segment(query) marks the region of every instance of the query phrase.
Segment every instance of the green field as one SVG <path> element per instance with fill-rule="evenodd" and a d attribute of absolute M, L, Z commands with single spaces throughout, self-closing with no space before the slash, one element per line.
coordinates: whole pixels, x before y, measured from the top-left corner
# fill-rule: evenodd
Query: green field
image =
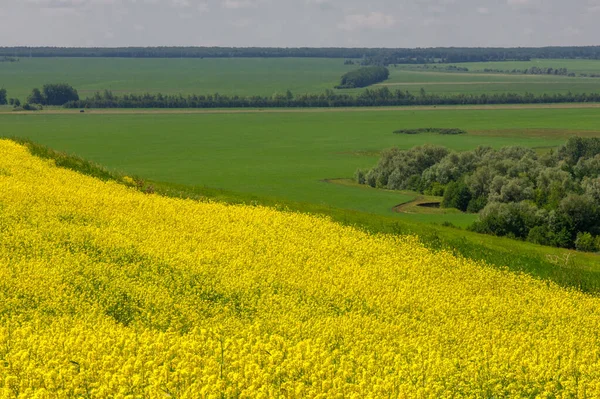
<path fill-rule="evenodd" d="M 344 65 L 342 59 L 280 58 L 188 59 L 69 58 L 24 58 L 15 63 L 7 62 L 0 63 L 0 87 L 5 87 L 10 97 L 25 99 L 33 87 L 41 87 L 44 83 L 67 82 L 76 88 L 82 97 L 107 89 L 112 90 L 115 94 L 130 93 L 158 93 L 207 94 L 268 95 L 289 90 L 295 93 L 322 92 L 339 84 L 340 77 L 346 72 L 357 67 L 352 65 Z"/>
<path fill-rule="evenodd" d="M 599 135 L 600 113 L 595 109 L 536 109 L 448 110 L 431 108 L 427 110 L 321 112 L 323 111 L 243 113 L 228 112 L 215 114 L 207 113 L 175 114 L 164 113 L 114 114 L 91 113 L 35 114 L 0 114 L 1 135 L 28 138 L 56 149 L 77 154 L 111 168 L 153 180 L 204 186 L 263 196 L 306 202 L 391 216 L 393 206 L 413 199 L 405 194 L 331 184 L 322 180 L 352 177 L 357 168 L 369 168 L 377 162 L 379 151 L 394 146 L 406 148 L 426 143 L 444 145 L 457 150 L 471 149 L 479 145 L 501 146 L 520 145 L 543 149 L 562 144 L 570 134 Z M 426 127 L 461 127 L 472 133 L 466 135 L 450 136 L 432 134 L 400 135 L 391 133 L 396 129 Z M 446 220 L 462 226 L 471 222 L 475 216 L 462 214 L 432 215 L 402 214 L 398 216 L 415 220 L 441 222 Z"/>
<path fill-rule="evenodd" d="M 484 73 L 484 69 L 510 70 L 517 69 L 523 70 L 535 66 L 540 67 L 567 68 L 569 72 L 591 74 L 600 72 L 600 60 L 555 60 L 550 59 L 544 60 L 497 62 L 486 62 L 447 64 L 435 64 L 439 68 L 451 65 L 468 68 L 470 72 L 449 72 L 432 69 L 426 70 L 418 69 L 424 65 L 406 65 L 390 66 L 390 79 L 382 84 L 392 88 L 400 88 L 404 90 L 417 91 L 422 87 L 429 93 L 445 93 L 449 94 L 472 93 L 480 94 L 498 92 L 513 92 L 522 93 L 529 92 L 537 94 L 546 93 L 565 93 L 569 92 L 577 93 L 594 92 L 600 90 L 600 78 L 590 78 L 547 75 L 535 75 Z"/>
<path fill-rule="evenodd" d="M 574 59 L 534 59 L 530 61 L 508 61 L 477 63 L 460 63 L 459 66 L 468 68 L 471 71 L 482 71 L 487 68 L 488 69 L 510 70 L 517 69 L 523 70 L 532 67 L 546 68 L 550 67 L 555 69 L 560 68 L 567 68 L 569 72 L 591 74 L 600 73 L 600 60 Z M 440 64 L 443 65 L 450 65 L 448 64 Z"/>
<path fill-rule="evenodd" d="M 270 95 L 290 90 L 294 93 L 319 93 L 338 85 L 341 75 L 359 65 L 344 65 L 343 59 L 286 58 L 179 59 L 76 58 L 24 58 L 17 62 L 0 62 L 0 86 L 8 89 L 8 96 L 25 100 L 33 87 L 40 87 L 46 83 L 67 82 L 74 86 L 84 98 L 98 91 L 109 89 L 117 94 L 132 93 L 156 93 L 207 94 L 218 93 L 230 95 Z M 542 66 L 563 67 L 578 73 L 600 73 L 600 61 L 588 60 L 545 60 L 525 63 L 512 62 L 460 64 L 475 72 L 463 73 L 414 70 L 414 66 L 390 66 L 390 79 L 383 84 L 393 89 L 407 90 L 416 93 L 422 88 L 431 93 L 444 93 L 451 94 L 464 93 L 519 92 L 545 93 L 588 92 L 600 90 L 600 78 L 573 78 L 557 76 L 535 76 L 487 74 L 476 71 L 486 68 L 508 69 L 523 68 L 534 65 Z M 350 89 L 343 92 L 355 94 L 365 89 Z"/>

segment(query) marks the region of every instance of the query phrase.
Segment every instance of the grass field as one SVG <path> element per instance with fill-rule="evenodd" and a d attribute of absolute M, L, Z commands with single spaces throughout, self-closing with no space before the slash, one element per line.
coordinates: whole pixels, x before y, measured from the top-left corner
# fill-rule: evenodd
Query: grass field
<path fill-rule="evenodd" d="M 111 168 L 154 180 L 204 186 L 269 197 L 306 202 L 385 215 L 390 215 L 394 206 L 415 199 L 404 194 L 389 191 L 369 190 L 327 183 L 326 179 L 351 178 L 357 168 L 369 168 L 377 162 L 379 150 L 395 146 L 407 148 L 426 143 L 444 145 L 457 150 L 471 149 L 479 145 L 498 147 L 510 145 L 524 145 L 542 150 L 562 144 L 568 136 L 574 134 L 599 135 L 600 113 L 595 109 L 509 109 L 483 110 L 405 109 L 397 112 L 354 111 L 350 112 L 305 112 L 186 114 L 37 114 L 0 114 L 1 135 L 28 138 L 56 149 L 77 154 Z M 397 135 L 392 133 L 395 129 L 426 127 L 461 127 L 472 133 L 459 136 L 447 136 L 431 134 L 411 135 Z M 398 214 L 404 219 L 441 222 L 449 221 L 461 227 L 471 222 L 473 215 L 455 214 Z"/>
<path fill-rule="evenodd" d="M 455 65 L 468 68 L 470 72 L 450 72 L 431 70 L 421 70 L 416 68 L 423 66 L 406 65 L 390 66 L 390 79 L 382 84 L 392 88 L 400 88 L 411 91 L 418 91 L 422 86 L 427 92 L 452 94 L 465 93 L 473 93 L 480 94 L 496 92 L 516 92 L 520 93 L 529 92 L 537 94 L 546 93 L 564 93 L 571 92 L 575 93 L 594 92 L 600 90 L 600 78 L 588 78 L 545 75 L 532 75 L 484 73 L 484 69 L 512 70 L 517 68 L 522 70 L 535 66 L 539 67 L 566 68 L 571 72 L 591 74 L 600 72 L 600 60 L 550 60 L 534 60 L 526 62 L 493 62 L 477 63 L 437 64 L 438 68 L 450 65 Z"/>
<path fill-rule="evenodd" d="M 157 92 L 191 94 L 205 94 L 270 95 L 288 90 L 297 93 L 322 92 L 338 85 L 341 75 L 357 66 L 345 65 L 341 59 L 274 58 L 228 59 L 133 59 L 111 58 L 25 58 L 15 63 L 5 62 L 0 64 L 0 86 L 7 89 L 10 97 L 16 97 L 24 100 L 33 87 L 41 87 L 44 83 L 67 82 L 76 88 L 82 97 L 107 89 L 112 90 L 115 94 Z"/>
<path fill-rule="evenodd" d="M 152 92 L 191 94 L 203 94 L 270 95 L 290 90 L 294 93 L 320 93 L 337 85 L 342 74 L 360 66 L 356 65 L 344 65 L 342 59 L 286 58 L 272 59 L 133 59 L 111 58 L 24 58 L 15 63 L 5 62 L 0 63 L 0 87 L 6 87 L 9 96 L 25 100 L 33 87 L 41 87 L 44 83 L 67 82 L 76 88 L 83 98 L 106 88 L 118 94 Z M 588 78 L 572 78 L 556 76 L 536 76 L 485 74 L 476 70 L 487 68 L 507 69 L 522 68 L 533 65 L 559 67 L 563 66 L 578 73 L 600 73 L 600 61 L 586 60 L 545 60 L 526 63 L 486 63 L 460 64 L 468 67 L 475 72 L 461 73 L 411 70 L 414 66 L 390 67 L 390 79 L 383 84 L 391 88 L 419 92 L 422 87 L 429 93 L 452 93 L 529 92 L 535 93 L 576 92 L 600 91 L 600 79 Z M 343 92 L 357 93 L 365 89 L 351 89 Z"/>

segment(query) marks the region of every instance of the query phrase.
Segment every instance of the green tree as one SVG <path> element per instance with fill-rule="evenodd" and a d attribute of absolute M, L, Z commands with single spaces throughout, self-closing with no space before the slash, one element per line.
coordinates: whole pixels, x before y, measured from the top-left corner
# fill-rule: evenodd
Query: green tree
<path fill-rule="evenodd" d="M 455 208 L 463 211 L 467 210 L 472 197 L 471 193 L 469 189 L 465 183 L 461 181 L 462 182 L 450 182 L 447 186 L 445 190 L 443 200 L 441 205 L 445 208 Z"/>
<path fill-rule="evenodd" d="M 7 90 L 3 88 L 1 89 L 0 90 L 0 105 L 6 105 L 7 103 Z"/>
<path fill-rule="evenodd" d="M 77 91 L 73 87 L 68 84 L 64 83 L 57 84 L 48 84 L 44 85 L 42 90 L 45 101 L 45 105 L 54 105 L 58 106 L 63 105 L 71 101 L 78 101 L 79 97 Z"/>
<path fill-rule="evenodd" d="M 589 252 L 593 252 L 597 250 L 596 245 L 596 241 L 592 235 L 588 232 L 583 233 L 579 232 L 575 241 L 575 245 L 577 250 Z"/>
<path fill-rule="evenodd" d="M 27 101 L 27 103 L 34 104 L 46 104 L 46 101 L 40 90 L 37 88 L 33 88 L 32 93 L 28 96 Z"/>

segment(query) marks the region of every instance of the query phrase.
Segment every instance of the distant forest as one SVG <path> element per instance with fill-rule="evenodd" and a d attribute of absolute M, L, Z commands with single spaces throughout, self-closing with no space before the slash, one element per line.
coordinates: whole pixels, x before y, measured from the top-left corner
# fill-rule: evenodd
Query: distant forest
<path fill-rule="evenodd" d="M 362 63 L 374 65 L 475 62 L 502 61 L 528 61 L 534 58 L 545 59 L 600 59 L 600 46 L 581 47 L 505 48 L 416 48 L 412 49 L 370 48 L 278 48 L 254 47 L 246 48 L 212 47 L 134 47 L 112 48 L 73 48 L 51 47 L 0 47 L 0 56 L 13 57 L 113 57 L 136 58 L 221 58 L 238 57 L 242 58 L 263 57 L 306 57 L 329 58 L 363 59 Z"/>

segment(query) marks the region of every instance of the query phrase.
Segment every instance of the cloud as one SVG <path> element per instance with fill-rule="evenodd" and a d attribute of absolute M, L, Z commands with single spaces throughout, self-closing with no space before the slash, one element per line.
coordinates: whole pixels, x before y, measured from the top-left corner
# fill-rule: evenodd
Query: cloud
<path fill-rule="evenodd" d="M 507 0 L 507 5 L 514 9 L 538 9 L 541 5 L 541 4 L 540 0 Z"/>
<path fill-rule="evenodd" d="M 258 1 L 254 0 L 225 0 L 222 4 L 223 7 L 229 9 L 235 9 L 252 8 L 257 6 L 258 5 Z"/>
<path fill-rule="evenodd" d="M 174 6 L 184 8 L 192 6 L 189 0 L 171 0 L 171 2 Z"/>
<path fill-rule="evenodd" d="M 206 3 L 200 3 L 197 5 L 197 9 L 199 13 L 205 13 L 209 11 L 210 9 L 208 4 Z"/>
<path fill-rule="evenodd" d="M 446 11 L 446 7 L 443 5 L 436 4 L 432 4 L 432 5 L 427 6 L 427 11 L 431 13 L 435 13 L 440 14 L 444 13 Z"/>
<path fill-rule="evenodd" d="M 490 12 L 489 8 L 485 7 L 478 7 L 476 10 L 477 13 L 482 15 L 486 15 L 490 14 Z"/>
<path fill-rule="evenodd" d="M 78 8 L 90 5 L 111 5 L 115 4 L 119 0 L 25 0 L 24 3 L 37 6 L 41 8 L 52 8 L 56 9 L 63 8 Z"/>
<path fill-rule="evenodd" d="M 346 15 L 343 22 L 337 25 L 339 29 L 350 31 L 365 29 L 388 29 L 395 25 L 395 20 L 393 16 L 385 14 L 381 12 L 372 12 L 368 14 L 360 14 Z"/>

